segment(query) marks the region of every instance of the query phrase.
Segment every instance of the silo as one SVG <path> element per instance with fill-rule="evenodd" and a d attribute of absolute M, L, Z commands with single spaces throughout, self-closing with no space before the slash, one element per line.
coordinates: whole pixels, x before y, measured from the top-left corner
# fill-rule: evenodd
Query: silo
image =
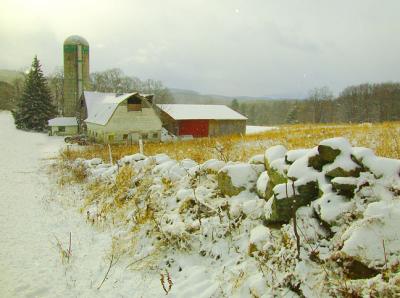
<path fill-rule="evenodd" d="M 78 116 L 80 111 L 80 99 L 84 90 L 89 87 L 89 45 L 85 38 L 75 35 L 69 37 L 65 40 L 63 48 L 64 52 L 64 85 L 63 116 L 70 117 Z"/>

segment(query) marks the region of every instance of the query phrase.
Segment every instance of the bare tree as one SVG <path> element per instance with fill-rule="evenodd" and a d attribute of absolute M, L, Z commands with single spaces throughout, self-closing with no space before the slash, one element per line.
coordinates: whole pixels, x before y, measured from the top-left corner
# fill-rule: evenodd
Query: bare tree
<path fill-rule="evenodd" d="M 333 98 L 333 93 L 328 87 L 324 86 L 325 87 L 315 88 L 310 91 L 308 99 L 311 102 L 313 114 L 313 119 L 312 119 L 314 123 L 326 122 L 327 121 L 323 118 L 327 115 L 324 112 L 324 106 L 326 102 L 332 100 Z"/>
<path fill-rule="evenodd" d="M 57 67 L 54 72 L 50 74 L 47 78 L 49 87 L 52 93 L 53 97 L 53 103 L 56 107 L 58 112 L 58 114 L 62 114 L 63 105 L 64 87 L 64 72 L 62 68 L 63 67 Z"/>
<path fill-rule="evenodd" d="M 150 79 L 143 81 L 138 78 L 126 76 L 120 69 L 115 68 L 100 72 L 96 72 L 91 74 L 91 81 L 92 89 L 96 91 L 103 92 L 123 93 L 132 92 L 138 92 L 155 95 L 155 99 L 157 103 L 172 103 L 174 100 L 171 94 L 168 89 L 163 85 L 161 81 Z"/>

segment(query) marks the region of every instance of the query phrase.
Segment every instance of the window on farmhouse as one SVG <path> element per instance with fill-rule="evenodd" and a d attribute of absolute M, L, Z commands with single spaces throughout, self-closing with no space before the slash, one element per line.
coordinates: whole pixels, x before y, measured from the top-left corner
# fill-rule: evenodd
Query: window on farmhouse
<path fill-rule="evenodd" d="M 65 132 L 65 126 L 59 126 L 58 129 L 59 132 Z"/>
<path fill-rule="evenodd" d="M 128 97 L 127 104 L 127 110 L 130 111 L 141 111 L 142 109 L 141 99 L 136 97 L 137 96 L 133 96 L 129 98 Z"/>
<path fill-rule="evenodd" d="M 128 134 L 123 134 L 123 140 L 127 140 L 128 138 Z"/>
<path fill-rule="evenodd" d="M 143 140 L 144 140 L 148 139 L 148 135 L 146 134 L 142 134 L 142 136 L 141 136 Z"/>
<path fill-rule="evenodd" d="M 158 138 L 158 133 L 153 133 L 153 138 Z"/>

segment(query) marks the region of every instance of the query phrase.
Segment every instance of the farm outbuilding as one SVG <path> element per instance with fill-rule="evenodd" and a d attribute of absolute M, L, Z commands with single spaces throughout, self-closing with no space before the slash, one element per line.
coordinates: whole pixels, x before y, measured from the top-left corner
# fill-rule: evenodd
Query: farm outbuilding
<path fill-rule="evenodd" d="M 63 136 L 70 135 L 74 135 L 78 133 L 78 125 L 77 121 L 75 117 L 59 117 L 48 120 L 48 125 L 50 129 L 49 134 L 52 135 Z"/>
<path fill-rule="evenodd" d="M 234 134 L 245 134 L 247 118 L 239 113 L 224 105 L 203 105 L 181 104 L 158 104 L 159 113 L 164 127 L 166 129 L 172 134 L 178 136 L 209 137 Z"/>

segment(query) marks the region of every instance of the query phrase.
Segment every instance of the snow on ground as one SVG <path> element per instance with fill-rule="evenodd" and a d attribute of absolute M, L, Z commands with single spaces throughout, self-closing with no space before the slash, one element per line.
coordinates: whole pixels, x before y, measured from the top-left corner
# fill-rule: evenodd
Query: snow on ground
<path fill-rule="evenodd" d="M 254 134 L 263 132 L 271 130 L 277 129 L 277 127 L 269 126 L 246 126 L 246 134 Z"/>
<path fill-rule="evenodd" d="M 44 134 L 19 131 L 15 129 L 11 114 L 7 112 L 0 112 L 0 225 L 2 232 L 0 239 L 0 297 L 137 297 L 140 292 L 155 297 L 163 295 L 158 276 L 152 279 L 158 286 L 146 288 L 151 285 L 146 274 L 138 276 L 133 272 L 128 272 L 122 264 L 117 264 L 111 271 L 110 277 L 104 284 L 100 290 L 96 289 L 101 282 L 108 267 L 107 256 L 111 242 L 111 235 L 95 231 L 77 211 L 66 203 L 65 206 L 59 203 L 65 193 L 59 193 L 50 187 L 51 183 L 46 172 L 46 166 L 49 162 L 48 157 L 53 156 L 63 144 L 62 137 L 49 137 Z M 56 238 L 61 242 L 63 247 L 67 250 L 70 231 L 72 235 L 72 255 L 70 264 L 62 264 Z M 73 188 L 69 197 L 76 197 Z"/>
<path fill-rule="evenodd" d="M 137 154 L 127 156 L 118 161 L 118 165 L 104 164 L 100 159 L 65 161 L 49 174 L 51 157 L 62 145 L 62 139 L 39 134 L 16 131 L 9 113 L 0 112 L 0 222 L 3 232 L 0 241 L 0 297 L 164 297 L 167 290 L 169 297 L 334 297 L 353 293 L 376 297 L 392 297 L 400 291 L 399 254 L 399 179 L 400 161 L 380 158 L 368 151 L 350 147 L 344 140 L 334 139 L 322 143 L 313 149 L 294 152 L 278 146 L 266 150 L 266 165 L 262 155 L 251 158 L 252 164 L 240 164 L 211 160 L 200 165 L 189 159 L 177 161 L 164 154 L 147 157 Z M 83 170 L 87 176 L 83 184 L 67 184 L 62 188 L 55 183 L 58 174 L 72 174 L 74 170 Z M 297 252 L 294 230 L 290 220 L 293 211 L 286 208 L 290 201 L 298 205 L 296 220 L 301 236 L 301 246 Z M 68 249 L 69 232 L 72 236 L 72 253 L 69 261 L 62 257 L 60 247 Z M 112 251 L 117 261 L 100 289 Z M 357 177 L 351 163 L 353 159 L 363 172 Z M 266 202 L 262 196 L 271 191 L 274 196 Z M 297 178 L 293 184 L 286 183 L 287 177 Z M 354 279 L 348 278 L 346 271 L 353 274 Z M 287 223 L 277 228 L 274 223 Z M 273 224 L 266 228 L 266 219 Z M 367 275 L 360 274 L 359 266 Z M 310 206 L 309 197 L 315 199 Z M 255 182 L 261 173 L 261 181 Z"/>

